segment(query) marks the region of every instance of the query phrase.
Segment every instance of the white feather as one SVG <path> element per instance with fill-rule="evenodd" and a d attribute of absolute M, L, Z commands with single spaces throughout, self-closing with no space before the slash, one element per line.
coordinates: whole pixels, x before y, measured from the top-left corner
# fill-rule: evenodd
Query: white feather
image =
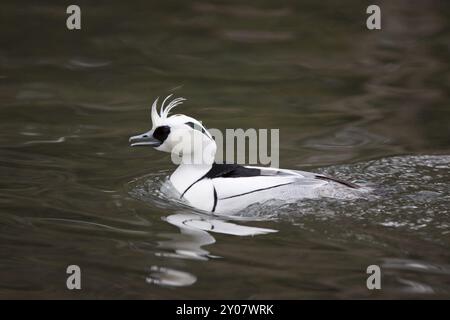
<path fill-rule="evenodd" d="M 151 115 L 152 125 L 153 129 L 154 129 L 159 126 L 162 122 L 168 118 L 169 118 L 169 114 L 172 109 L 186 101 L 186 99 L 181 97 L 173 99 L 167 106 L 165 106 L 166 102 L 171 98 L 173 94 L 169 94 L 163 101 L 160 108 L 159 114 L 157 108 L 159 97 L 153 102 L 151 110 Z"/>
<path fill-rule="evenodd" d="M 153 102 L 151 110 L 151 117 L 153 129 L 157 127 L 160 122 L 160 117 L 157 111 L 157 105 L 159 98 L 159 97 Z"/>

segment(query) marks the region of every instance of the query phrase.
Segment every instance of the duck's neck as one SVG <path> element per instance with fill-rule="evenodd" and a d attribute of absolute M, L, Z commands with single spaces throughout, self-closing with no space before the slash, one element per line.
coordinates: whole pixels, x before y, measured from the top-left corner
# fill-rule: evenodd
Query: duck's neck
<path fill-rule="evenodd" d="M 182 194 L 191 186 L 196 182 L 206 175 L 211 168 L 213 164 L 192 165 L 194 164 L 180 164 L 170 177 L 170 181 L 178 192 Z"/>
<path fill-rule="evenodd" d="M 180 164 L 170 177 L 170 181 L 178 192 L 182 194 L 189 188 L 207 174 L 207 172 L 211 169 L 214 162 L 216 148 L 211 148 L 204 152 L 203 156 L 200 161 L 193 161 L 192 155 L 183 156 Z"/>

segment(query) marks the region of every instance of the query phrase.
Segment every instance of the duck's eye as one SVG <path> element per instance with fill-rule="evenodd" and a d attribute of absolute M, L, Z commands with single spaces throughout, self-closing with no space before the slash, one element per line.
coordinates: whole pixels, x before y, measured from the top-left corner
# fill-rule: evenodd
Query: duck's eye
<path fill-rule="evenodd" d="M 199 125 L 192 122 L 186 122 L 185 124 L 189 126 L 195 130 L 197 130 L 203 133 L 207 132 L 206 131 L 203 127 Z"/>
<path fill-rule="evenodd" d="M 153 133 L 153 137 L 158 140 L 162 143 L 164 142 L 170 133 L 170 127 L 168 126 L 160 126 L 155 129 Z"/>

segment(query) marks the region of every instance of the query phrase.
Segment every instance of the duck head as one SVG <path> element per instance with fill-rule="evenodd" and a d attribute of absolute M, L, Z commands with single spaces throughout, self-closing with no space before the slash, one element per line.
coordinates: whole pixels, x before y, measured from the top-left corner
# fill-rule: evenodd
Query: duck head
<path fill-rule="evenodd" d="M 169 112 L 175 107 L 187 99 L 181 98 L 176 98 L 168 102 L 173 95 L 168 95 L 161 104 L 159 114 L 157 109 L 159 97 L 155 100 L 152 106 L 151 111 L 152 129 L 142 134 L 130 137 L 129 141 L 131 146 L 150 146 L 157 150 L 171 153 L 173 162 L 180 161 L 184 163 L 199 164 L 209 164 L 213 162 L 217 147 L 215 142 L 211 135 L 202 124 L 201 122 L 191 117 L 185 115 L 177 114 L 169 116 Z"/>

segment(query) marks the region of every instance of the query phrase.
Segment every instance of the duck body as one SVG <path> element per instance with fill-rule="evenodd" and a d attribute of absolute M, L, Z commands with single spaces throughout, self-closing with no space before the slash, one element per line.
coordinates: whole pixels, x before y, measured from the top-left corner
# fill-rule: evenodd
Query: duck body
<path fill-rule="evenodd" d="M 219 164 L 213 163 L 212 165 L 196 167 L 190 166 L 179 167 L 170 177 L 170 181 L 180 195 L 180 198 L 196 208 L 206 211 L 218 213 L 231 213 L 243 210 L 252 204 L 261 203 L 272 200 L 281 200 L 285 202 L 293 202 L 308 198 L 329 197 L 348 199 L 353 198 L 357 195 L 359 187 L 353 184 L 326 176 L 303 171 L 251 166 L 242 166 L 234 164 Z"/>

